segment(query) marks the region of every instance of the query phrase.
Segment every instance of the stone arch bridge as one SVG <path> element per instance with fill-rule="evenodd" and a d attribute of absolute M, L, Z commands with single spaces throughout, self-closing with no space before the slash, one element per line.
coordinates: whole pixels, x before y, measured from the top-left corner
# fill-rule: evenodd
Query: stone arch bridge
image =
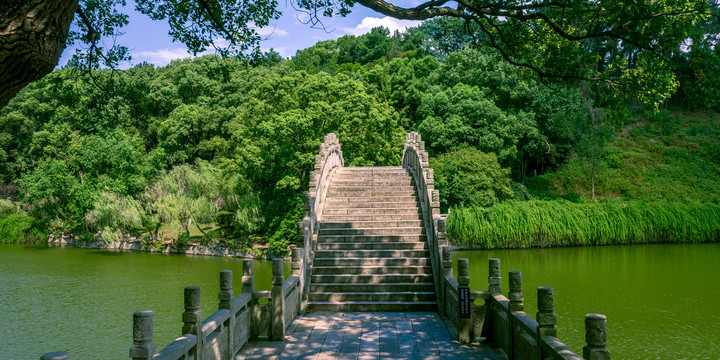
<path fill-rule="evenodd" d="M 292 273 L 287 278 L 283 272 L 283 259 L 273 259 L 272 290 L 258 290 L 254 288 L 253 259 L 243 260 L 242 291 L 237 297 L 233 292 L 233 273 L 226 271 L 220 272 L 219 310 L 204 319 L 200 311 L 199 287 L 185 287 L 182 336 L 157 352 L 152 339 L 152 311 L 136 312 L 133 316 L 133 342 L 129 355 L 134 359 L 388 359 L 581 359 L 556 337 L 553 289 L 548 287 L 538 288 L 538 311 L 534 319 L 524 312 L 520 271 L 509 271 L 509 293 L 502 295 L 500 261 L 491 258 L 488 265 L 488 286 L 486 290 L 469 290 L 469 268 L 467 259 L 457 259 L 458 276 L 453 275 L 451 250 L 446 235 L 446 215 L 440 213 L 439 194 L 434 188 L 433 170 L 428 166 L 428 154 L 419 134 L 412 132 L 407 135 L 400 167 L 345 167 L 341 146 L 334 133 L 326 135 L 317 155 L 306 195 L 304 220 L 298 224 L 298 235 L 303 246 L 292 250 Z M 602 314 L 588 314 L 585 319 L 587 344 L 583 349 L 583 358 L 591 360 L 610 359 L 606 345 L 606 321 Z M 43 359 L 69 359 L 66 352 L 44 354 Z"/>

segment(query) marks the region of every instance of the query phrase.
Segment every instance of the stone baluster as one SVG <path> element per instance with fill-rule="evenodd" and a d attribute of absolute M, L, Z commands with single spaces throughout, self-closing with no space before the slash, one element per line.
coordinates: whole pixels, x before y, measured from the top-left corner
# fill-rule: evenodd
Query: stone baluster
<path fill-rule="evenodd" d="M 304 297 L 304 290 L 305 276 L 304 272 L 305 268 L 304 264 L 305 256 L 305 248 L 292 248 L 292 260 L 291 267 L 293 276 L 297 276 L 299 280 L 298 287 L 298 291 L 300 291 L 298 298 L 298 304 L 297 313 L 301 313 L 305 310 Z"/>
<path fill-rule="evenodd" d="M 299 221 L 301 222 L 297 222 L 297 243 L 300 244 L 306 244 L 305 239 L 305 226 L 303 221 Z"/>
<path fill-rule="evenodd" d="M 437 224 L 436 228 L 438 236 L 437 242 L 438 246 L 442 246 L 447 245 L 447 234 L 446 219 L 445 217 L 441 217 L 437 219 Z"/>
<path fill-rule="evenodd" d="M 218 308 L 221 309 L 230 309 L 232 300 L 234 298 L 233 283 L 233 274 L 231 270 L 224 270 L 220 272 L 220 290 L 218 294 L 219 305 Z"/>
<path fill-rule="evenodd" d="M 522 275 L 520 271 L 509 271 L 509 285 L 510 289 L 508 294 L 509 304 L 509 310 L 513 312 L 516 311 L 524 311 L 524 296 L 522 292 Z"/>
<path fill-rule="evenodd" d="M 276 258 L 272 260 L 272 270 L 273 274 L 272 279 L 272 288 L 271 292 L 272 310 L 271 317 L 272 321 L 271 330 L 271 340 L 276 341 L 282 341 L 284 338 L 285 329 L 284 316 L 284 299 L 283 284 L 284 280 L 283 269 L 283 258 Z"/>
<path fill-rule="evenodd" d="M 446 314 L 446 310 L 447 305 L 445 301 L 446 295 L 445 276 L 452 276 L 452 254 L 450 246 L 443 246 L 439 249 L 440 251 L 441 261 L 442 277 L 439 282 L 439 288 L 437 292 L 438 310 L 439 314 L 442 316 Z"/>
<path fill-rule="evenodd" d="M 134 360 L 142 360 L 151 359 L 155 353 L 156 345 L 152 342 L 153 332 L 153 311 L 138 311 L 133 314 L 133 344 L 129 352 L 130 358 Z M 48 358 L 52 360 L 57 358 Z"/>
<path fill-rule="evenodd" d="M 500 263 L 500 259 L 492 258 L 489 261 L 489 273 L 488 280 L 489 286 L 488 290 L 490 294 L 494 296 L 501 294 L 501 286 Z"/>
<path fill-rule="evenodd" d="M 255 292 L 254 283 L 254 259 L 243 259 L 243 268 L 242 285 L 243 283 L 242 293 L 249 293 L 251 294 Z"/>
<path fill-rule="evenodd" d="M 536 319 L 538 323 L 538 337 L 549 336 L 557 337 L 557 332 L 555 328 L 556 320 L 556 316 L 554 312 L 554 295 L 553 288 L 549 287 L 538 287 L 537 292 L 538 310 L 536 315 Z"/>
<path fill-rule="evenodd" d="M 184 324 L 182 330 L 182 334 L 191 334 L 196 335 L 197 342 L 196 349 L 196 360 L 202 360 L 203 337 L 202 330 L 202 313 L 200 307 L 201 298 L 200 297 L 200 288 L 197 286 L 189 286 L 184 288 L 184 304 L 185 310 L 182 315 L 182 320 Z"/>
<path fill-rule="evenodd" d="M 220 271 L 220 290 L 218 294 L 219 305 L 218 306 L 219 309 L 226 309 L 232 311 L 232 301 L 234 297 L 233 286 L 233 274 L 231 270 Z M 223 360 L 230 360 L 232 357 L 232 353 L 234 349 L 235 316 L 231 313 L 228 320 L 226 349 L 224 352 L 225 356 Z"/>
<path fill-rule="evenodd" d="M 585 317 L 586 340 L 587 344 L 583 349 L 583 358 L 586 360 L 610 360 L 610 352 L 607 348 L 607 335 L 606 316 L 599 314 L 587 314 Z"/>
<path fill-rule="evenodd" d="M 440 197 L 439 190 L 432 190 L 431 195 L 431 214 L 433 218 L 433 219 L 439 216 L 440 214 Z"/>
<path fill-rule="evenodd" d="M 69 354 L 68 352 L 60 351 L 59 352 L 55 352 L 47 353 L 41 356 L 40 360 L 68 360 L 70 359 Z"/>
<path fill-rule="evenodd" d="M 443 275 L 446 276 L 451 276 L 453 275 L 452 264 L 452 250 L 451 246 L 444 246 L 441 248 L 442 254 L 442 259 Z"/>
<path fill-rule="evenodd" d="M 458 275 L 457 279 L 458 283 L 458 290 L 465 288 L 469 288 L 469 262 L 467 258 L 458 259 Z M 471 334 L 473 325 L 472 318 L 461 318 L 459 320 L 459 341 L 462 343 L 467 344 L 471 342 L 472 338 Z M 473 310 L 471 305 L 470 314 L 472 314 Z M 467 300 L 471 302 L 473 302 L 469 299 Z"/>

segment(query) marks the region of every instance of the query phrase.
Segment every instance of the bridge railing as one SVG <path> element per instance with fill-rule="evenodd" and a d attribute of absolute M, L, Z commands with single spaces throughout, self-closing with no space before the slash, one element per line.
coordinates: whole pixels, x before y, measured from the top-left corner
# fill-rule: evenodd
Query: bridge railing
<path fill-rule="evenodd" d="M 268 291 L 254 290 L 254 261 L 250 259 L 243 259 L 242 293 L 235 298 L 233 291 L 233 273 L 228 270 L 220 272 L 220 285 L 218 310 L 203 320 L 200 308 L 200 288 L 196 286 L 189 286 L 184 289 L 184 304 L 182 335 L 174 340 L 158 352 L 153 341 L 153 311 L 138 311 L 133 314 L 133 343 L 129 353 L 131 360 L 186 360 L 190 359 L 197 360 L 209 359 L 218 360 L 230 360 L 251 339 L 267 338 L 278 341 L 284 339 L 285 330 L 299 313 L 301 300 L 300 271 L 303 267 L 304 249 L 295 248 L 293 252 L 292 274 L 286 280 L 283 274 L 283 258 L 273 259 L 272 289 Z M 56 352 L 43 355 L 40 359 L 55 360 L 69 360 L 69 355 L 65 352 Z"/>
<path fill-rule="evenodd" d="M 298 235 L 305 249 L 303 257 L 304 265 L 299 276 L 300 285 L 300 310 L 304 311 L 307 304 L 318 233 L 319 228 L 318 224 L 321 219 L 325 203 L 325 199 L 331 179 L 337 169 L 345 165 L 340 143 L 334 133 L 324 135 L 324 141 L 320 145 L 319 153 L 315 157 L 315 162 L 313 170 L 309 175 L 309 190 L 305 195 L 304 214 L 303 221 L 298 223 Z"/>
<path fill-rule="evenodd" d="M 450 330 L 462 343 L 470 343 L 478 337 L 495 344 L 510 359 L 545 359 L 572 360 L 581 358 L 557 338 L 553 288 L 547 287 L 538 287 L 538 311 L 535 319 L 524 312 L 524 297 L 522 291 L 522 275 L 520 271 L 509 271 L 510 289 L 507 298 L 501 292 L 500 261 L 496 259 L 489 259 L 488 291 L 469 291 L 469 264 L 467 259 L 457 259 L 458 277 L 453 277 L 451 246 L 442 246 L 442 286 L 438 289 L 438 293 L 442 292 L 445 300 L 444 307 Z M 585 319 L 587 344 L 583 349 L 583 358 L 587 360 L 610 360 L 610 353 L 607 346 L 606 317 L 600 314 L 586 314 Z M 462 302 L 466 302 L 470 305 L 463 311 L 463 306 Z M 485 304 L 475 305 L 478 300 L 483 300 Z"/>
<path fill-rule="evenodd" d="M 439 289 L 443 283 L 440 275 L 440 247 L 447 244 L 447 238 L 445 232 L 445 215 L 440 214 L 439 191 L 434 189 L 434 173 L 428 162 L 429 156 L 425 148 L 425 144 L 418 132 L 409 132 L 406 138 L 402 158 L 402 166 L 409 170 L 415 179 L 423 214 L 423 219 L 430 251 L 431 263 L 434 276 L 435 288 Z M 436 292 L 439 314 L 444 315 L 445 311 L 443 294 Z"/>

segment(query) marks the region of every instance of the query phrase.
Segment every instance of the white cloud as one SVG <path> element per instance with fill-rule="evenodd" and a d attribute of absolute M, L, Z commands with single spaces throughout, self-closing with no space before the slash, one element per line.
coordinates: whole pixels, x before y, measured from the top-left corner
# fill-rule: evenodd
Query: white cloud
<path fill-rule="evenodd" d="M 276 36 L 283 37 L 288 35 L 287 31 L 270 26 L 266 26 L 266 27 L 255 29 L 258 35 L 265 37 Z"/>
<path fill-rule="evenodd" d="M 184 48 L 167 49 L 161 49 L 154 51 L 143 51 L 132 55 L 137 62 L 141 62 L 145 61 L 151 64 L 158 66 L 164 66 L 168 64 L 173 60 L 177 59 L 193 57 L 188 51 L 188 50 Z"/>
<path fill-rule="evenodd" d="M 400 20 L 385 16 L 384 18 L 370 17 L 366 17 L 354 28 L 343 28 L 343 30 L 349 34 L 357 36 L 367 33 L 373 28 L 382 26 L 389 29 L 392 34 L 396 30 L 403 31 L 409 27 L 420 25 L 422 21 L 406 20 Z"/>
<path fill-rule="evenodd" d="M 264 52 L 269 52 L 271 49 L 277 52 L 280 56 L 284 58 L 288 58 L 289 56 L 294 55 L 297 50 L 298 49 L 292 48 L 291 48 L 280 46 L 282 47 L 274 47 L 270 48 L 262 47 L 259 49 Z"/>

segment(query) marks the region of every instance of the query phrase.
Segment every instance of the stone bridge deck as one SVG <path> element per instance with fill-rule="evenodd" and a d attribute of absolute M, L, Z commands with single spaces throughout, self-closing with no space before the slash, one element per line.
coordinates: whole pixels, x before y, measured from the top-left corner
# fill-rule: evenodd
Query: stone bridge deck
<path fill-rule="evenodd" d="M 478 344 L 464 345 L 453 339 L 441 317 L 436 313 L 429 312 L 405 313 L 372 312 L 367 313 L 313 312 L 296 318 L 286 332 L 285 341 L 252 341 L 246 344 L 234 358 L 235 360 L 256 359 L 278 360 L 282 359 L 353 360 L 406 359 L 497 359 L 496 355 L 485 345 Z"/>

